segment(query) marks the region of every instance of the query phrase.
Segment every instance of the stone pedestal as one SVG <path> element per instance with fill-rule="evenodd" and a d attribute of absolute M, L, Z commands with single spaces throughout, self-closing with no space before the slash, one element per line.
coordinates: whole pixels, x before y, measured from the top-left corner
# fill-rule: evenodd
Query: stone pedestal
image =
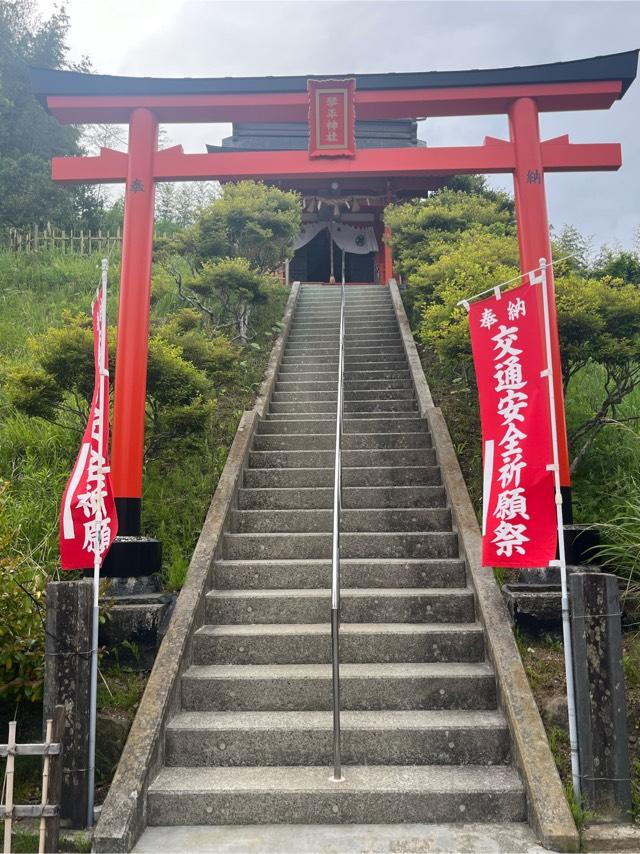
<path fill-rule="evenodd" d="M 612 574 L 584 572 L 573 574 L 569 579 L 578 737 L 582 793 L 588 806 L 602 820 L 631 820 L 631 792 L 622 652 L 621 611 L 618 590 L 618 578 Z"/>
<path fill-rule="evenodd" d="M 88 783 L 88 743 L 90 688 L 90 647 L 93 593 L 91 580 L 84 579 L 79 581 L 50 582 L 47 586 L 47 628 L 45 648 L 44 718 L 53 717 L 55 706 L 59 704 L 65 706 L 65 722 L 63 744 L 61 819 L 70 819 L 73 828 L 86 827 Z"/>

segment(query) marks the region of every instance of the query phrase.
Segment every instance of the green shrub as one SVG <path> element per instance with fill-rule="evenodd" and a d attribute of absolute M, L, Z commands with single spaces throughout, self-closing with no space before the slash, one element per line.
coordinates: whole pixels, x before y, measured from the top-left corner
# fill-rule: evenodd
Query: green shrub
<path fill-rule="evenodd" d="M 18 701 L 22 700 L 35 701 L 41 699 L 44 668 L 44 599 L 47 579 L 47 574 L 31 561 L 16 554 L 15 543 L 19 533 L 8 526 L 5 511 L 9 496 L 9 483 L 0 481 L 0 616 L 0 700 Z"/>

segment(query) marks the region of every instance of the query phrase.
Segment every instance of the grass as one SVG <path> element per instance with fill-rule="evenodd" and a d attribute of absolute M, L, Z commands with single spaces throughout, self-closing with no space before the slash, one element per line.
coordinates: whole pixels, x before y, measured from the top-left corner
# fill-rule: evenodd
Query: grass
<path fill-rule="evenodd" d="M 147 672 L 121 667 L 116 665 L 101 671 L 101 677 L 98 687 L 97 703 L 100 710 L 115 710 L 134 713 L 141 699 L 147 680 Z"/>
<path fill-rule="evenodd" d="M 34 670 L 16 670 L 16 654 L 22 654 L 26 662 L 43 659 L 43 613 L 16 584 L 17 580 L 33 591 L 32 580 L 61 578 L 58 561 L 58 524 L 59 502 L 77 450 L 78 436 L 73 432 L 13 410 L 1 388 L 3 372 L 11 363 L 28 363 L 36 357 L 31 341 L 50 327 L 61 324 L 66 313 L 88 315 L 98 279 L 100 258 L 87 256 L 15 255 L 0 252 L 0 705 L 8 682 Z M 163 586 L 176 591 L 182 586 L 193 550 L 243 410 L 253 405 L 287 296 L 284 289 L 274 289 L 268 302 L 254 311 L 255 344 L 242 353 L 236 381 L 225 388 L 215 387 L 215 413 L 208 434 L 189 445 L 181 444 L 179 455 L 169 447 L 145 465 L 143 495 L 143 530 L 163 541 Z M 148 672 L 121 666 L 117 649 L 102 666 L 97 706 L 119 739 L 124 739 L 144 691 Z M 0 741 L 4 739 L 7 721 L 17 716 L 19 741 L 41 739 L 42 709 L 40 702 L 22 702 L 18 708 L 5 702 L 0 707 Z M 153 269 L 151 319 L 159 325 L 181 307 L 172 280 L 160 269 Z M 37 757 L 21 759 L 16 774 L 16 802 L 37 802 L 40 796 L 41 764 Z M 97 803 L 107 792 L 118 750 L 98 743 Z M 37 836 L 22 827 L 15 832 L 14 851 L 37 851 Z M 108 308 L 110 322 L 116 324 L 118 263 L 112 260 L 110 273 L 111 287 Z M 14 634 L 21 641 L 35 636 L 35 644 L 25 654 L 14 641 Z M 62 850 L 90 850 L 90 844 L 79 839 Z M 128 661 L 137 659 L 134 644 L 126 650 Z"/>
<path fill-rule="evenodd" d="M 66 854 L 89 854 L 91 851 L 91 834 L 83 832 L 61 832 L 59 852 Z M 39 851 L 39 834 L 34 831 L 29 831 L 18 829 L 12 833 L 11 849 L 14 854 L 31 854 Z M 21 823 L 17 823 L 19 829 Z"/>
<path fill-rule="evenodd" d="M 34 359 L 28 341 L 52 325 L 60 324 L 65 312 L 88 314 L 99 272 L 99 258 L 86 256 L 24 255 L 0 254 L 0 482 L 8 484 L 0 528 L 13 543 L 13 554 L 42 568 L 54 578 L 57 574 L 57 534 L 59 501 L 77 449 L 78 437 L 74 432 L 16 412 L 9 405 L 1 389 L 2 370 L 11 362 Z M 147 463 L 144 474 L 143 517 L 144 532 L 163 540 L 165 558 L 163 570 L 166 587 L 179 590 L 205 514 L 243 410 L 252 406 L 287 295 L 281 290 L 265 305 L 256 310 L 257 347 L 250 347 L 242 357 L 241 382 L 232 388 L 216 389 L 216 411 L 211 430 L 202 443 L 173 460 L 169 452 Z M 152 320 L 161 321 L 181 306 L 172 283 L 162 270 L 154 270 L 152 293 Z M 116 322 L 117 289 L 112 286 L 109 309 L 110 320 Z M 112 263 L 111 281 L 118 282 L 118 263 Z"/>
<path fill-rule="evenodd" d="M 12 408 L 3 389 L 3 374 L 13 364 L 28 365 L 37 359 L 32 340 L 52 326 L 61 325 L 66 313 L 88 315 L 98 279 L 99 257 L 48 254 L 20 255 L 0 252 L 0 700 L 10 682 L 15 692 L 19 680 L 39 678 L 29 664 L 43 657 L 42 613 L 25 592 L 35 593 L 34 579 L 59 579 L 58 544 L 59 502 L 78 447 L 78 433 L 36 418 L 28 417 Z M 162 579 L 166 588 L 177 591 L 182 586 L 189 562 L 242 412 L 253 405 L 287 296 L 285 289 L 273 287 L 267 301 L 254 310 L 253 322 L 257 334 L 251 346 L 241 352 L 234 381 L 214 388 L 215 410 L 208 432 L 180 445 L 178 452 L 170 444 L 145 465 L 143 484 L 143 531 L 162 540 L 164 553 Z M 174 283 L 162 269 L 153 269 L 151 309 L 152 324 L 161 325 L 182 307 Z M 113 325 L 117 319 L 118 259 L 111 262 L 108 315 Z M 128 706 L 140 686 L 115 685 L 114 704 Z M 19 647 L 22 639 L 30 643 L 27 653 Z"/>

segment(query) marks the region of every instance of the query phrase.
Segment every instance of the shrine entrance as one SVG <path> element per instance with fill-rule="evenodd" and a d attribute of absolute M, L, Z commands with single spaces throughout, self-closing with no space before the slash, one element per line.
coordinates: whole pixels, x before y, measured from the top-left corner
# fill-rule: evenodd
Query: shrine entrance
<path fill-rule="evenodd" d="M 146 382 L 155 182 L 215 179 L 222 182 L 251 179 L 298 191 L 303 199 L 303 228 L 314 226 L 318 243 L 292 259 L 294 266 L 306 264 L 306 279 L 325 280 L 333 244 L 334 279 L 341 280 L 342 254 L 345 250 L 345 278 L 386 283 L 394 276 L 392 253 L 382 214 L 387 203 L 425 196 L 459 174 L 512 174 L 522 272 L 538 268 L 540 258 L 552 259 L 545 191 L 545 176 L 551 172 L 618 169 L 623 161 L 619 143 L 574 144 L 567 135 L 543 141 L 540 136 L 539 113 L 610 109 L 625 94 L 637 72 L 638 51 L 536 66 L 448 72 L 372 74 L 318 80 L 308 77 L 170 79 L 115 77 L 31 68 L 32 88 L 61 123 L 127 123 L 129 128 L 128 153 L 103 148 L 98 157 L 58 157 L 53 160 L 53 180 L 71 183 L 122 183 L 126 185 L 115 386 L 112 468 L 121 535 L 136 537 L 140 532 Z M 509 139 L 486 138 L 479 145 L 432 147 L 417 138 L 417 119 L 496 114 L 508 115 Z M 232 122 L 234 135 L 206 153 L 185 154 L 180 145 L 157 151 L 157 133 L 159 124 Z M 571 521 L 569 465 L 553 278 L 548 276 L 554 383 L 566 521 Z M 368 239 L 376 239 L 363 253 L 348 252 L 347 240 Z"/>
<path fill-rule="evenodd" d="M 355 239 L 361 238 L 362 251 L 352 252 L 341 246 L 334 238 L 334 233 L 337 229 L 344 230 L 340 225 L 331 223 L 317 232 L 307 243 L 296 249 L 289 263 L 289 280 L 313 283 L 330 284 L 344 280 L 345 284 L 380 284 L 380 269 L 376 262 L 377 250 L 366 247 L 363 235 L 357 233 Z"/>

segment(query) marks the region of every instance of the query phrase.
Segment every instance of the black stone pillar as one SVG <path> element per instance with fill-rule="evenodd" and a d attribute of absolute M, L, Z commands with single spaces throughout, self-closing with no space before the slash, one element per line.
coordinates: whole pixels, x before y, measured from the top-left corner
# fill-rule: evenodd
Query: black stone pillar
<path fill-rule="evenodd" d="M 90 658 L 93 585 L 90 579 L 75 581 L 52 582 L 47 585 L 47 630 L 45 648 L 44 718 L 53 717 L 56 705 L 65 706 L 65 721 L 63 747 L 61 817 L 69 819 L 73 828 L 86 827 L 87 813 L 89 704 L 90 700 Z"/>
<path fill-rule="evenodd" d="M 617 576 L 603 573 L 580 572 L 571 574 L 569 578 L 579 756 L 582 793 L 587 807 L 595 812 L 600 820 L 631 820 L 631 792 L 622 652 L 621 614 Z"/>

